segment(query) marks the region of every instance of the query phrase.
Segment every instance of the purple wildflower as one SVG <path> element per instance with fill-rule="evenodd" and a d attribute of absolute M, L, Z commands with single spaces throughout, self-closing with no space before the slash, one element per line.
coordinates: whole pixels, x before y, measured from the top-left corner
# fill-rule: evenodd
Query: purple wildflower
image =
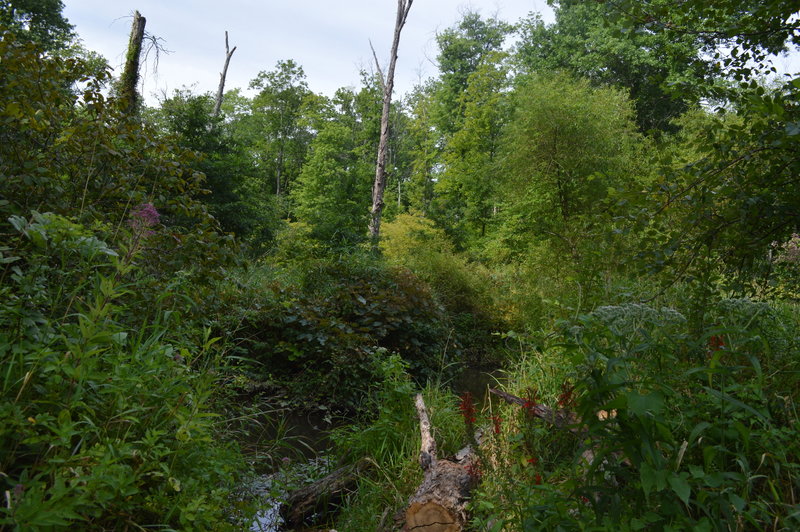
<path fill-rule="evenodd" d="M 134 228 L 150 227 L 159 223 L 160 215 L 152 204 L 148 203 L 144 203 L 136 207 L 131 214 L 130 223 Z"/>

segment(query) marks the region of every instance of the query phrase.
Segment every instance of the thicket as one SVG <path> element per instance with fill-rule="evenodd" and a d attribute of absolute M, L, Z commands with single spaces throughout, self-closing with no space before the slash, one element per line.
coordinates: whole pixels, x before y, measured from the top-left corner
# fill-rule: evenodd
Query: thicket
<path fill-rule="evenodd" d="M 378 473 L 362 478 L 335 527 L 346 531 L 390 527 L 420 480 L 418 430 L 411 395 L 423 389 L 443 455 L 467 444 L 477 423 L 487 430 L 471 508 L 474 528 L 492 530 L 793 529 L 799 527 L 798 374 L 800 370 L 798 158 L 800 81 L 788 77 L 765 83 L 766 54 L 796 43 L 797 24 L 785 2 L 684 2 L 570 2 L 553 2 L 557 16 L 552 26 L 532 17 L 517 27 L 471 12 L 436 37 L 440 75 L 420 85 L 392 110 L 386 207 L 379 252 L 367 247 L 367 220 L 380 111 L 380 80 L 365 72 L 361 88 L 341 88 L 331 98 L 310 91 L 301 66 L 288 59 L 253 79 L 254 98 L 230 90 L 218 117 L 212 114 L 212 97 L 183 90 L 132 113 L 105 92 L 112 78 L 94 57 L 65 46 L 70 30 L 55 2 L 32 18 L 0 5 L 0 20 L 13 28 L 0 38 L 0 344 L 2 387 L 0 437 L 0 526 L 7 529 L 242 528 L 249 504 L 230 498 L 244 473 L 280 467 L 276 440 L 245 456 L 236 442 L 279 416 L 260 407 L 269 400 L 296 410 L 313 406 L 346 414 L 349 425 L 331 436 L 340 462 L 369 457 Z M 464 365 L 505 368 L 498 385 L 526 401 L 524 408 L 491 400 L 476 414 L 471 397 L 452 394 L 451 380 Z M 580 422 L 559 430 L 530 415 L 535 403 L 571 410 Z"/>

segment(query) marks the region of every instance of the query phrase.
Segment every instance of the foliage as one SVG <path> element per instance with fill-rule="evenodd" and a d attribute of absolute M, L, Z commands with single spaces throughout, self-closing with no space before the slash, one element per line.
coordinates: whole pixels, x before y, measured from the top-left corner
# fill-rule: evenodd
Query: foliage
<path fill-rule="evenodd" d="M 379 133 L 380 115 L 380 94 L 376 83 L 373 81 L 357 93 L 347 89 L 338 89 L 328 113 L 331 117 L 323 122 L 310 148 L 310 153 L 291 195 L 295 215 L 312 228 L 315 237 L 333 247 L 350 245 L 364 240 L 369 210 L 373 167 Z"/>
<path fill-rule="evenodd" d="M 0 27 L 8 28 L 13 33 L 15 39 L 22 40 L 35 43 L 45 49 L 50 51 L 64 48 L 74 37 L 73 27 L 63 15 L 62 11 L 64 6 L 62 0 L 3 0 L 0 4 Z"/>
<path fill-rule="evenodd" d="M 156 236 L 145 251 L 147 271 L 164 273 L 182 270 L 201 286 L 202 279 L 219 275 L 209 266 L 213 263 L 230 263 L 229 239 L 219 234 L 213 220 L 197 197 L 201 193 L 203 176 L 193 169 L 194 158 L 191 154 L 166 142 L 154 142 L 156 132 L 139 122 L 128 119 L 114 102 L 103 97 L 102 88 L 109 78 L 106 71 L 99 78 L 85 76 L 92 73 L 84 60 L 71 58 L 42 57 L 33 45 L 21 45 L 9 39 L 1 39 L 0 52 L 4 67 L 0 73 L 0 98 L 4 103 L 0 116 L 0 167 L 5 199 L 0 208 L 4 220 L 10 215 L 27 216 L 32 210 L 47 211 L 67 216 L 86 226 L 103 225 L 104 236 L 114 240 L 125 223 L 131 209 L 139 204 L 154 203 L 162 215 L 162 223 L 170 229 Z M 81 81 L 80 90 L 72 84 Z"/>
<path fill-rule="evenodd" d="M 279 225 L 278 207 L 272 197 L 263 194 L 264 187 L 253 159 L 250 148 L 243 139 L 236 136 L 231 125 L 222 118 L 213 116 L 213 100 L 210 94 L 195 95 L 187 90 L 180 91 L 176 90 L 171 97 L 163 99 L 154 120 L 175 137 L 175 143 L 196 153 L 195 168 L 203 173 L 209 192 L 203 199 L 223 230 L 234 233 L 253 248 L 258 249 L 271 242 Z"/>
<path fill-rule="evenodd" d="M 237 330 L 240 346 L 258 365 L 252 369 L 258 377 L 290 387 L 292 399 L 313 400 L 347 409 L 358 407 L 377 377 L 384 357 L 395 352 L 405 360 L 413 374 L 419 377 L 431 374 L 447 361 L 442 353 L 448 338 L 446 316 L 426 285 L 407 270 L 389 267 L 369 254 L 353 254 L 337 256 L 326 255 L 300 263 L 301 267 L 288 273 L 279 269 L 260 278 L 255 270 L 239 285 L 222 294 L 224 300 L 220 316 L 226 316 L 221 325 L 225 330 Z M 260 294 L 254 301 L 248 301 L 250 292 Z"/>
<path fill-rule="evenodd" d="M 648 30 L 647 25 L 639 23 L 627 25 L 616 20 L 616 3 L 563 0 L 548 2 L 554 7 L 556 18 L 554 24 L 546 25 L 537 14 L 522 22 L 520 41 L 517 45 L 516 59 L 526 73 L 544 73 L 548 71 L 564 71 L 591 81 L 594 86 L 609 85 L 627 90 L 635 106 L 637 124 L 641 131 L 664 130 L 671 127 L 670 120 L 679 116 L 697 102 L 697 94 L 686 89 L 686 82 L 701 81 L 712 78 L 712 70 L 707 59 L 703 59 L 700 53 L 702 44 L 696 36 L 689 33 L 679 36 L 669 36 Z"/>
<path fill-rule="evenodd" d="M 217 338 L 173 335 L 181 319 L 166 297 L 158 300 L 152 321 L 140 322 L 135 330 L 126 325 L 126 296 L 136 287 L 137 261 L 156 227 L 154 211 L 141 210 L 115 248 L 100 239 L 95 231 L 58 215 L 33 213 L 30 219 L 12 215 L 10 222 L 18 234 L 4 250 L 3 295 L 0 310 L 0 356 L 3 360 L 2 405 L 3 428 L 0 437 L 3 491 L 12 495 L 0 514 L 1 525 L 29 530 L 77 526 L 89 530 L 157 525 L 187 528 L 226 527 L 227 494 L 244 463 L 234 447 L 217 441 L 213 415 L 208 409 L 216 378 L 206 369 L 220 365 L 221 351 L 214 347 Z"/>
<path fill-rule="evenodd" d="M 642 181 L 647 181 L 647 173 L 642 164 L 648 145 L 635 130 L 630 102 L 623 93 L 611 88 L 593 88 L 587 82 L 562 76 L 535 76 L 519 86 L 515 94 L 515 112 L 506 129 L 502 145 L 499 211 L 493 222 L 490 241 L 481 251 L 484 256 L 496 262 L 519 262 L 533 274 L 556 279 L 558 283 L 580 284 L 585 293 L 596 292 L 603 275 L 620 270 L 629 246 L 635 243 L 635 238 L 623 233 L 626 224 L 618 217 L 627 213 L 625 191 L 637 191 Z"/>
<path fill-rule="evenodd" d="M 517 425 L 497 450 L 513 462 L 515 432 L 544 468 L 541 484 L 512 468 L 515 480 L 496 483 L 510 502 L 506 508 L 488 493 L 474 505 L 512 527 L 627 529 L 686 529 L 723 530 L 738 523 L 752 528 L 798 526 L 791 495 L 800 480 L 797 459 L 797 392 L 793 383 L 797 365 L 798 321 L 764 304 L 743 300 L 726 300 L 709 312 L 716 325 L 697 338 L 690 333 L 686 319 L 676 310 L 634 305 L 601 308 L 561 327 L 561 336 L 541 356 L 565 358 L 574 364 L 573 379 L 577 379 L 575 411 L 588 429 L 584 445 L 592 448 L 595 457 L 590 466 L 578 458 L 586 447 L 573 445 L 571 455 L 541 460 L 553 451 L 554 442 L 544 436 L 553 430 Z M 549 380 L 551 394 L 558 381 Z"/>
<path fill-rule="evenodd" d="M 495 293 L 495 280 L 489 271 L 479 264 L 470 262 L 454 252 L 453 246 L 443 231 L 435 227 L 432 221 L 418 215 L 404 214 L 397 216 L 393 222 L 384 223 L 382 231 L 381 251 L 389 262 L 409 269 L 417 277 L 431 287 L 437 299 L 446 310 L 454 327 L 454 337 L 450 348 L 472 362 L 480 362 L 492 344 L 491 332 L 501 327 L 494 301 Z"/>

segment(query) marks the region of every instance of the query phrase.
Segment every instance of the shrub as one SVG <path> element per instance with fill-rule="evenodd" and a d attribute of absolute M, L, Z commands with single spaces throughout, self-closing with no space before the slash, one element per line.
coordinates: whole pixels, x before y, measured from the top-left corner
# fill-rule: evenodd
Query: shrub
<path fill-rule="evenodd" d="M 29 220 L 18 216 L 9 219 L 19 234 L 4 251 L 0 305 L 0 357 L 3 361 L 0 437 L 0 488 L 10 496 L 0 512 L 0 525 L 30 530 L 72 527 L 95 530 L 156 525 L 180 528 L 226 528 L 227 495 L 244 463 L 235 447 L 218 441 L 209 404 L 216 380 L 212 369 L 220 364 L 221 352 L 214 348 L 215 339 L 170 335 L 181 319 L 172 309 L 153 312 L 154 320 L 135 329 L 125 326 L 125 296 L 138 288 L 136 262 L 154 224 L 131 226 L 126 247 L 112 248 L 87 227 L 58 215 L 33 213 Z"/>

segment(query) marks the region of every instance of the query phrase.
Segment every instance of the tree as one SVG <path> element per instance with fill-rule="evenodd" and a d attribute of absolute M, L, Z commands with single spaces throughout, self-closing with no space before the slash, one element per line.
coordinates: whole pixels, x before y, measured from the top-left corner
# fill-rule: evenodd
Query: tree
<path fill-rule="evenodd" d="M 509 83 L 507 67 L 504 63 L 505 53 L 493 52 L 487 54 L 468 79 L 468 85 L 459 99 L 459 104 L 464 113 L 462 127 L 453 134 L 444 151 L 444 170 L 435 185 L 436 196 L 434 217 L 447 226 L 461 244 L 485 236 L 487 226 L 497 207 L 496 192 L 498 167 L 496 159 L 499 154 L 501 135 L 507 120 L 510 108 L 507 89 Z"/>
<path fill-rule="evenodd" d="M 684 152 L 690 156 L 666 161 L 661 168 L 659 180 L 650 192 L 651 203 L 641 215 L 649 237 L 643 254 L 649 267 L 657 270 L 669 268 L 672 283 L 684 279 L 702 279 L 707 286 L 712 276 L 724 272 L 729 287 L 743 293 L 753 292 L 753 280 L 765 281 L 770 271 L 768 249 L 772 241 L 785 241 L 800 223 L 800 198 L 797 193 L 800 170 L 800 105 L 800 78 L 789 76 L 768 88 L 753 77 L 774 71 L 767 55 L 800 44 L 800 22 L 794 15 L 798 7 L 797 2 L 716 0 L 710 3 L 691 0 L 680 4 L 658 1 L 638 3 L 623 1 L 614 3 L 619 19 L 629 25 L 646 24 L 650 31 L 672 40 L 691 35 L 703 39 L 707 53 L 717 58 L 731 82 L 725 88 L 697 82 L 692 89 L 705 96 L 724 100 L 725 105 L 695 124 L 684 140 Z M 702 296 L 695 306 L 700 310 L 707 303 Z"/>
<path fill-rule="evenodd" d="M 306 83 L 303 68 L 292 60 L 278 61 L 275 70 L 268 72 L 260 72 L 249 86 L 260 91 L 252 102 L 252 117 L 259 159 L 268 177 L 274 184 L 273 193 L 280 198 L 286 195 L 299 174 L 306 156 L 306 152 L 313 135 L 305 121 L 307 112 L 313 112 L 316 101 Z"/>
<path fill-rule="evenodd" d="M 62 14 L 64 6 L 62 0 L 0 0 L 0 26 L 4 26 L 14 32 L 19 39 L 35 42 L 46 50 L 51 51 L 64 48 L 74 37 L 73 27 Z"/>
<path fill-rule="evenodd" d="M 538 15 L 533 15 L 521 23 L 521 38 L 516 48 L 516 60 L 524 74 L 551 71 L 564 71 L 588 79 L 595 85 L 608 84 L 627 89 L 636 106 L 638 126 L 642 131 L 671 129 L 670 121 L 679 116 L 697 103 L 699 96 L 696 91 L 687 90 L 680 82 L 711 79 L 712 70 L 708 60 L 702 58 L 700 52 L 702 44 L 696 36 L 684 35 L 677 38 L 653 32 L 641 24 L 625 26 L 615 21 L 613 3 L 576 0 L 549 0 L 549 4 L 555 8 L 556 20 L 552 25 L 545 24 Z"/>
<path fill-rule="evenodd" d="M 617 191 L 637 186 L 643 172 L 642 141 L 635 128 L 632 105 L 623 91 L 607 87 L 592 87 L 586 80 L 574 79 L 564 75 L 550 76 L 541 75 L 531 78 L 516 89 L 515 110 L 503 140 L 501 206 L 495 236 L 501 240 L 511 256 L 523 254 L 537 243 L 546 243 L 547 253 L 555 257 L 570 256 L 578 267 L 588 257 L 601 257 L 603 236 L 610 232 Z M 599 263 L 583 263 L 599 273 Z"/>
<path fill-rule="evenodd" d="M 126 59 L 123 72 L 120 81 L 119 96 L 128 113 L 134 113 L 137 107 L 138 98 L 137 91 L 137 87 L 139 79 L 140 58 L 145 31 L 146 20 L 138 11 L 134 11 L 128 48 L 126 54 Z"/>
<path fill-rule="evenodd" d="M 293 213 L 298 220 L 311 226 L 313 236 L 331 246 L 349 245 L 363 241 L 369 217 L 369 193 L 374 162 L 373 156 L 378 144 L 380 125 L 381 94 L 376 82 L 372 82 L 356 93 L 349 89 L 339 89 L 333 99 L 328 120 L 323 122 L 310 147 L 309 157 L 290 195 L 294 206 Z"/>
<path fill-rule="evenodd" d="M 483 20 L 478 13 L 469 10 L 455 27 L 447 29 L 435 37 L 439 48 L 438 63 L 441 74 L 436 93 L 436 125 L 442 135 L 446 137 L 453 134 L 460 126 L 463 118 L 463 110 L 459 101 L 460 96 L 468 85 L 469 76 L 475 71 L 488 53 L 500 51 L 505 40 L 512 30 L 512 26 L 502 21 L 491 18 Z"/>
<path fill-rule="evenodd" d="M 224 90 L 227 72 L 231 59 L 237 48 L 235 45 L 233 49 L 229 49 L 228 36 L 227 30 L 225 33 L 225 45 L 226 57 L 222 71 L 220 74 L 220 81 L 217 92 L 213 114 L 215 117 L 219 116 L 222 104 L 224 94 Z"/>

